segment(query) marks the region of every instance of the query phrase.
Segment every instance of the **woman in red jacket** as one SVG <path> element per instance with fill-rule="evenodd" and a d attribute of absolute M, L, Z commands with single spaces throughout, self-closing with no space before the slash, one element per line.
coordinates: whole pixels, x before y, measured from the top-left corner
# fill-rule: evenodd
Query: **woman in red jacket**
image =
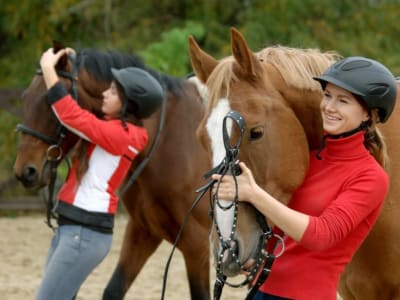
<path fill-rule="evenodd" d="M 70 300 L 74 298 L 83 282 L 94 268 L 102 261 L 109 251 L 112 241 L 114 218 L 118 203 L 117 191 L 137 154 L 145 148 L 148 140 L 147 130 L 142 126 L 142 119 L 148 117 L 158 109 L 164 97 L 163 89 L 157 80 L 144 70 L 132 67 L 118 70 L 112 68 L 113 80 L 109 88 L 103 92 L 103 103 L 101 108 L 105 118 L 100 119 L 88 111 L 81 108 L 59 80 L 55 68 L 60 57 L 74 51 L 67 48 L 54 54 L 51 48 L 42 55 L 40 63 L 48 93 L 48 100 L 55 114 L 64 127 L 78 135 L 81 139 L 78 143 L 72 166 L 65 183 L 59 192 L 56 207 L 58 227 L 52 240 L 47 258 L 44 275 L 36 297 L 37 300 Z"/>
<path fill-rule="evenodd" d="M 387 157 L 384 141 L 375 126 L 377 122 L 386 122 L 393 110 L 396 97 L 396 82 L 390 71 L 377 61 L 362 57 L 350 57 L 338 61 L 325 71 L 323 75 L 314 79 L 319 81 L 323 90 L 323 96 L 320 107 L 325 134 L 320 150 L 311 152 L 309 170 L 303 183 L 294 194 L 288 207 L 284 205 L 256 184 L 251 172 L 244 163 L 240 163 L 243 173 L 238 178 L 238 198 L 253 205 L 285 234 L 285 253 L 274 262 L 269 277 L 259 289 L 254 299 L 336 300 L 336 294 L 339 277 L 355 252 L 367 236 L 377 219 L 388 190 L 389 178 L 384 169 Z M 222 199 L 231 199 L 235 192 L 232 176 L 213 175 L 213 179 L 222 180 L 218 190 L 218 197 Z"/>

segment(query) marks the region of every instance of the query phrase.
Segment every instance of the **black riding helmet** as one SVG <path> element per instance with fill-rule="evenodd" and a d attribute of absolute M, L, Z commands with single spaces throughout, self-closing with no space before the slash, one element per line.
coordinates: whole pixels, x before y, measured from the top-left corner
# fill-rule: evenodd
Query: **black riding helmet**
<path fill-rule="evenodd" d="M 125 97 L 121 115 L 124 116 L 129 101 L 134 103 L 135 108 L 134 115 L 139 118 L 147 118 L 159 108 L 165 96 L 163 89 L 158 81 L 146 71 L 135 67 L 127 67 L 119 70 L 112 68 L 111 71 L 116 82 L 122 88 L 123 96 Z"/>
<path fill-rule="evenodd" d="M 380 121 L 383 123 L 388 119 L 394 108 L 397 88 L 395 79 L 391 72 L 382 64 L 374 60 L 363 57 L 356 56 L 342 59 L 335 63 L 327 69 L 323 75 L 313 78 L 320 82 L 323 90 L 329 82 L 348 91 L 362 99 L 369 109 L 378 108 Z"/>

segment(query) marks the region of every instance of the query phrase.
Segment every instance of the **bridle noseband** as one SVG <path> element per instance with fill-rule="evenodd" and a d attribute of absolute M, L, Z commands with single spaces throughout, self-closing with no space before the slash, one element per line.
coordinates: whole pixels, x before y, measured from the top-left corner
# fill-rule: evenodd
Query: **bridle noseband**
<path fill-rule="evenodd" d="M 51 218 L 55 218 L 54 211 L 54 202 L 53 200 L 55 185 L 57 177 L 57 167 L 64 154 L 62 147 L 62 143 L 65 137 L 66 131 L 65 127 L 57 120 L 58 124 L 55 137 L 50 136 L 23 124 L 17 124 L 15 130 L 32 136 L 44 142 L 49 145 L 48 149 L 46 151 L 46 160 L 42 168 L 45 169 L 48 163 L 50 166 L 50 182 L 48 186 L 48 196 L 45 200 L 47 217 L 46 222 L 50 228 L 54 229 L 51 223 Z M 57 76 L 71 80 L 71 94 L 73 99 L 78 100 L 78 91 L 77 84 L 79 68 L 75 55 L 67 55 L 72 64 L 72 72 L 68 72 L 63 70 L 56 70 Z M 42 69 L 37 69 L 36 74 L 39 75 L 43 75 Z"/>
<path fill-rule="evenodd" d="M 218 198 L 218 190 L 219 182 L 213 179 L 200 188 L 195 191 L 199 194 L 193 203 L 185 217 L 176 238 L 165 268 L 161 298 L 164 299 L 168 272 L 171 261 L 184 227 L 190 214 L 200 201 L 206 192 L 211 190 L 215 183 L 217 184 L 216 193 L 210 197 L 210 216 L 215 226 L 219 241 L 221 245 L 221 250 L 217 257 L 216 276 L 216 280 L 214 286 L 214 300 L 219 300 L 225 283 L 231 287 L 238 288 L 253 283 L 246 296 L 245 300 L 251 300 L 254 296 L 260 286 L 266 279 L 270 272 L 273 261 L 284 252 L 284 245 L 283 238 L 278 235 L 273 233 L 266 221 L 264 216 L 260 212 L 256 211 L 257 220 L 262 230 L 257 249 L 258 254 L 250 271 L 242 265 L 235 251 L 232 247 L 232 242 L 236 244 L 235 237 L 237 228 L 237 224 L 238 204 L 239 206 L 237 181 L 236 176 L 240 175 L 241 171 L 238 162 L 238 156 L 244 133 L 246 129 L 246 124 L 244 119 L 240 113 L 235 111 L 231 111 L 223 118 L 223 141 L 226 152 L 225 156 L 221 163 L 205 174 L 203 178 L 208 178 L 213 174 L 217 173 L 222 175 L 221 178 L 228 174 L 233 176 L 236 188 L 234 200 L 228 205 L 224 206 Z M 244 280 L 244 281 L 238 284 L 234 284 L 227 282 L 227 277 L 223 272 L 222 267 L 222 261 L 225 251 L 229 251 L 230 255 L 235 259 L 235 263 L 239 266 L 241 270 L 249 273 Z M 234 221 L 230 233 L 229 238 L 225 241 L 214 217 L 214 209 L 216 205 L 223 210 L 234 209 Z M 227 128 L 227 120 L 230 119 L 238 126 L 240 133 L 239 139 L 233 147 L 230 144 L 230 139 Z M 281 243 L 282 247 L 281 252 L 275 256 L 265 250 L 268 242 L 271 238 L 275 238 L 270 249 L 274 249 L 277 243 Z"/>
<path fill-rule="evenodd" d="M 236 178 L 241 172 L 238 163 L 238 156 L 244 133 L 246 129 L 245 120 L 239 112 L 231 111 L 225 117 L 223 121 L 223 141 L 226 153 L 225 157 L 221 163 L 206 175 L 210 175 L 216 172 L 222 175 L 220 181 L 225 175 L 229 174 L 233 177 L 235 184 L 235 195 L 233 201 L 227 206 L 222 205 L 218 196 L 218 191 L 220 182 L 216 182 L 216 192 L 212 196 L 212 201 L 210 204 L 210 212 L 221 247 L 217 257 L 216 268 L 216 281 L 214 285 L 214 300 L 220 299 L 224 283 L 234 288 L 242 287 L 249 284 L 253 281 L 261 267 L 265 268 L 268 264 L 267 270 L 269 270 L 273 260 L 273 256 L 265 251 L 266 245 L 270 238 L 274 236 L 264 217 L 260 212 L 256 211 L 256 217 L 262 231 L 259 240 L 256 253 L 255 262 L 249 271 L 242 265 L 234 247 L 237 243 L 236 236 L 238 221 L 238 209 L 239 205 L 237 179 Z M 230 256 L 234 259 L 234 262 L 239 269 L 247 273 L 244 280 L 238 284 L 234 284 L 227 281 L 227 277 L 222 270 L 223 258 L 227 250 Z M 224 239 L 215 217 L 214 216 L 214 210 L 216 206 L 223 210 L 227 210 L 233 207 L 234 212 L 232 227 L 228 238 Z M 240 135 L 236 145 L 230 146 L 230 139 L 226 125 L 227 119 L 231 119 L 236 124 L 239 129 Z M 255 292 L 265 279 L 259 276 L 255 284 L 248 294 L 247 299 L 252 299 Z M 259 280 L 263 281 L 258 284 Z"/>

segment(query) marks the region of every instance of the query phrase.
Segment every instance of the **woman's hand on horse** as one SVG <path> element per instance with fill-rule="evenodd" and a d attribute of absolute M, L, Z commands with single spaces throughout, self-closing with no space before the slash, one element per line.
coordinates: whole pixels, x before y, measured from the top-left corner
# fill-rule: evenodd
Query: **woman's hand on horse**
<path fill-rule="evenodd" d="M 238 197 L 240 201 L 250 201 L 252 195 L 254 190 L 257 186 L 251 171 L 243 162 L 239 162 L 242 172 L 242 174 L 236 177 L 237 182 L 238 186 Z M 216 193 L 218 190 L 218 197 L 225 200 L 233 200 L 236 192 L 234 191 L 236 190 L 234 178 L 232 176 L 228 175 L 223 176 L 219 174 L 213 174 L 212 178 L 217 181 L 220 181 L 219 185 L 215 184 L 213 188 L 213 193 Z"/>
<path fill-rule="evenodd" d="M 57 63 L 61 57 L 67 53 L 67 49 L 62 49 L 55 53 L 54 52 L 53 48 L 50 48 L 42 54 L 40 61 L 40 65 L 43 71 L 50 68 L 54 68 Z"/>
<path fill-rule="evenodd" d="M 58 76 L 55 70 L 55 66 L 60 58 L 61 57 L 67 53 L 67 49 L 62 49 L 60 50 L 56 53 L 54 53 L 53 48 L 50 48 L 42 54 L 40 61 L 41 71 L 42 69 L 44 79 L 46 84 L 46 87 L 49 89 L 54 85 L 56 84 L 58 80 Z"/>

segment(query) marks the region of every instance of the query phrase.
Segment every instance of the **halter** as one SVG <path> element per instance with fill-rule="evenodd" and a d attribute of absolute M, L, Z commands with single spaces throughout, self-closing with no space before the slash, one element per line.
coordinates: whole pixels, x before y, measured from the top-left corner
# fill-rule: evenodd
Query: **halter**
<path fill-rule="evenodd" d="M 54 202 L 53 200 L 55 185 L 57 177 L 57 167 L 63 156 L 63 151 L 61 146 L 64 138 L 66 129 L 59 121 L 56 132 L 56 136 L 54 137 L 44 134 L 23 124 L 17 124 L 16 131 L 28 134 L 50 145 L 49 146 L 46 152 L 46 161 L 42 168 L 43 170 L 47 164 L 50 164 L 50 182 L 48 186 L 48 198 L 44 199 L 46 206 L 46 223 L 50 228 L 54 229 L 51 223 L 51 218 L 55 218 L 54 211 Z M 72 84 L 71 89 L 72 98 L 76 100 L 78 99 L 77 83 L 79 69 L 75 55 L 67 55 L 72 64 L 73 68 L 71 73 L 63 70 L 56 70 L 57 75 L 70 80 Z M 40 67 L 36 72 L 37 75 L 44 75 Z"/>
<path fill-rule="evenodd" d="M 262 272 L 253 286 L 248 293 L 245 299 L 252 299 L 259 286 L 266 280 L 273 262 L 276 257 L 266 252 L 265 250 L 267 243 L 272 237 L 276 237 L 282 243 L 282 238 L 274 234 L 268 225 L 263 215 L 258 211 L 256 211 L 256 218 L 262 230 L 257 247 L 257 253 L 254 264 L 250 270 L 246 269 L 240 262 L 233 245 L 237 245 L 236 235 L 238 218 L 237 218 L 239 202 L 238 195 L 238 189 L 236 176 L 240 175 L 241 171 L 237 161 L 240 147 L 246 127 L 245 121 L 239 112 L 231 111 L 225 117 L 223 121 L 223 139 L 226 155 L 222 162 L 216 167 L 204 176 L 208 176 L 216 172 L 222 175 L 220 179 L 217 183 L 216 193 L 212 197 L 212 202 L 210 205 L 210 215 L 214 222 L 215 227 L 221 247 L 220 251 L 217 258 L 216 271 L 216 280 L 214 286 L 214 300 L 220 299 L 223 287 L 226 283 L 229 287 L 238 288 L 252 283 L 261 267 L 263 268 Z M 223 274 L 222 266 L 224 254 L 227 250 L 231 257 L 235 260 L 234 263 L 243 271 L 248 273 L 242 283 L 234 284 L 227 281 L 227 276 Z M 233 207 L 234 213 L 232 226 L 228 240 L 224 238 L 214 216 L 214 209 L 216 205 L 223 210 L 227 210 Z M 234 200 L 227 206 L 223 206 L 218 198 L 218 191 L 221 179 L 227 174 L 233 176 L 235 184 L 235 193 Z M 238 142 L 233 147 L 230 145 L 226 122 L 228 118 L 232 119 L 238 127 L 240 131 L 240 136 Z"/>
<path fill-rule="evenodd" d="M 239 201 L 238 198 L 237 176 L 240 175 L 241 171 L 237 160 L 244 133 L 246 129 L 246 124 L 244 119 L 240 113 L 235 111 L 231 111 L 223 118 L 223 141 L 226 152 L 226 156 L 221 163 L 206 173 L 203 178 L 208 178 L 213 174 L 217 173 L 222 175 L 220 180 L 227 174 L 233 175 L 236 189 L 234 199 L 229 205 L 225 206 L 220 202 L 217 196 L 220 182 L 212 179 L 202 187 L 196 190 L 199 194 L 186 215 L 181 226 L 176 238 L 165 268 L 161 300 L 165 299 L 164 298 L 168 271 L 171 260 L 189 215 L 199 202 L 207 191 L 211 190 L 212 186 L 217 183 L 217 191 L 210 200 L 210 215 L 216 228 L 217 235 L 221 245 L 221 250 L 218 256 L 216 271 L 216 280 L 214 286 L 214 300 L 219 300 L 225 283 L 234 288 L 242 287 L 252 282 L 261 268 L 263 268 L 254 284 L 247 294 L 245 300 L 251 300 L 261 284 L 265 281 L 269 274 L 273 261 L 283 253 L 284 249 L 284 245 L 282 237 L 273 233 L 262 214 L 257 211 L 257 220 L 262 230 L 257 249 L 258 254 L 255 262 L 250 271 L 241 264 L 235 252 L 231 245 L 236 242 L 235 238 L 237 227 L 237 217 Z M 240 269 L 249 273 L 243 281 L 238 284 L 234 284 L 227 282 L 227 277 L 221 269 L 223 255 L 226 249 L 235 260 Z M 214 207 L 216 205 L 223 210 L 227 210 L 233 207 L 234 211 L 234 220 L 229 238 L 224 240 L 214 216 Z M 240 133 L 238 142 L 232 148 L 226 124 L 226 123 L 229 118 L 238 126 Z M 273 236 L 276 240 L 273 246 L 274 248 L 278 242 L 282 244 L 282 249 L 280 253 L 275 256 L 265 251 L 267 243 Z"/>

